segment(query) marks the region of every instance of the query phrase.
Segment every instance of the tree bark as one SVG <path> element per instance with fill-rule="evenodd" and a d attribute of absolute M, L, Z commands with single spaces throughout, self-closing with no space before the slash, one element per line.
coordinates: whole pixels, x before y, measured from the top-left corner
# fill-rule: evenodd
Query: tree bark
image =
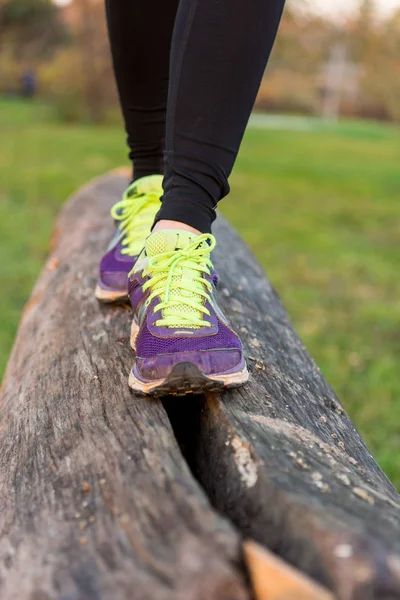
<path fill-rule="evenodd" d="M 371 455 L 337 398 L 295 332 L 276 294 L 249 250 L 227 223 L 220 218 L 214 230 L 218 243 L 214 259 L 217 271 L 220 275 L 220 301 L 235 330 L 239 332 L 244 343 L 251 374 L 249 384 L 244 388 L 227 391 L 220 396 L 209 394 L 199 414 L 197 445 L 193 451 L 200 480 L 215 506 L 232 520 L 242 533 L 265 545 L 294 565 L 331 589 L 342 600 L 391 600 L 400 598 L 400 497 Z"/>
<path fill-rule="evenodd" d="M 251 375 L 247 386 L 218 395 L 157 401 L 130 394 L 126 382 L 133 358 L 129 345 L 130 310 L 99 307 L 93 296 L 100 256 L 113 231 L 108 209 L 120 196 L 128 180 L 120 173 L 100 178 L 79 192 L 65 207 L 57 222 L 52 253 L 27 305 L 1 391 L 0 453 L 0 597 L 9 600 L 249 600 L 251 595 L 242 566 L 239 530 L 330 589 L 338 600 L 400 600 L 400 497 L 374 460 L 338 400 L 295 333 L 278 298 L 250 251 L 221 217 L 214 226 L 218 244 L 214 259 L 220 278 L 220 303 L 243 340 Z M 311 590 L 315 597 L 330 597 L 291 570 L 282 569 L 282 587 L 266 580 L 282 564 L 271 560 L 263 575 L 262 553 L 257 552 L 257 565 L 250 565 L 259 598 L 288 598 L 288 590 Z M 233 526 L 211 508 L 207 497 L 193 477 L 181 452 L 216 508 L 233 522 Z"/>
<path fill-rule="evenodd" d="M 101 308 L 93 296 L 99 258 L 113 230 L 109 209 L 121 192 L 125 179 L 112 174 L 97 181 L 82 190 L 66 205 L 57 222 L 52 252 L 24 313 L 1 392 L 0 463 L 0 597 L 5 600 L 201 600 L 244 600 L 249 598 L 240 566 L 240 540 L 232 527 L 212 510 L 206 497 L 192 476 L 181 454 L 162 403 L 130 394 L 126 381 L 133 358 L 129 345 L 130 310 L 126 308 Z"/>

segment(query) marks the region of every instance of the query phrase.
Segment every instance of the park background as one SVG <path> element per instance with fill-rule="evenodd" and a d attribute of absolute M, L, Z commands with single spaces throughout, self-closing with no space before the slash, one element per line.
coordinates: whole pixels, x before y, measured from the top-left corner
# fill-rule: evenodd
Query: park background
<path fill-rule="evenodd" d="M 231 181 L 232 195 L 220 205 L 222 212 L 230 219 L 253 250 L 273 282 L 305 344 L 345 406 L 378 461 L 395 484 L 400 487 L 400 283 L 400 128 L 400 4 L 393 0 L 336 1 L 333 7 L 319 0 L 288 2 L 278 38 Z M 91 178 L 126 163 L 126 151 L 105 30 L 103 0 L 0 0 L 0 379 L 4 371 L 23 306 L 47 254 L 54 219 L 62 203 L 76 188 Z"/>

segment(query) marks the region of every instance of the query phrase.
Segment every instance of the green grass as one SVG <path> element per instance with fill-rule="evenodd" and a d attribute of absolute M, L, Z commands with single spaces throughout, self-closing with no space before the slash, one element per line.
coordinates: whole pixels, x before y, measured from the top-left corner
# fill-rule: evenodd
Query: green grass
<path fill-rule="evenodd" d="M 400 168 L 399 131 L 383 125 L 350 122 L 336 127 L 317 127 L 309 132 L 248 129 L 231 182 L 232 194 L 222 204 L 222 210 L 241 232 L 267 271 L 310 352 L 339 396 L 382 467 L 396 484 L 400 486 L 400 411 L 397 405 L 400 394 L 399 362 L 400 358 Z M 88 179 L 125 162 L 124 133 L 119 129 L 54 124 L 44 106 L 2 100 L 0 108 L 0 280 L 2 287 L 0 302 L 0 375 L 5 366 L 21 311 L 46 255 L 53 220 L 65 198 Z"/>

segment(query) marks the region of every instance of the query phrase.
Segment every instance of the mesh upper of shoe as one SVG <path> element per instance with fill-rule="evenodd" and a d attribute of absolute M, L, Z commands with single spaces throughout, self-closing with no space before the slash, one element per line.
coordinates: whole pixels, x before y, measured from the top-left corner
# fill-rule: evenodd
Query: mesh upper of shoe
<path fill-rule="evenodd" d="M 119 244 L 114 248 L 112 249 L 104 255 L 101 261 L 100 267 L 100 271 L 118 271 L 122 272 L 127 273 L 131 270 L 138 256 L 129 256 L 120 254 L 121 245 Z"/>
<path fill-rule="evenodd" d="M 162 185 L 163 175 L 149 175 L 136 180 L 130 186 L 127 191 L 127 196 L 130 197 L 137 194 L 145 194 L 153 192 L 158 192 L 162 193 Z"/>
<path fill-rule="evenodd" d="M 200 277 L 200 272 L 190 268 L 189 263 L 185 265 L 179 266 L 171 280 L 172 284 L 169 297 L 172 301 L 176 299 L 176 304 L 174 304 L 174 310 L 182 314 L 189 315 L 198 320 L 203 318 L 203 313 L 195 308 L 179 301 L 179 298 L 184 297 L 203 304 L 203 296 L 195 291 L 197 288 L 200 292 L 204 290 L 205 285 L 193 279 L 193 275 Z M 153 233 L 146 241 L 146 254 L 150 257 L 180 249 L 184 249 L 195 241 L 197 236 L 186 231 L 161 231 Z M 186 281 L 190 281 L 190 285 L 191 289 L 182 289 L 177 285 Z M 186 324 L 184 328 L 191 329 L 201 329 L 196 325 Z M 202 246 L 207 247 L 206 242 L 202 242 Z M 168 310 L 164 310 L 163 315 L 168 314 Z"/>
<path fill-rule="evenodd" d="M 137 356 L 141 358 L 151 358 L 158 355 L 182 352 L 233 349 L 241 350 L 241 344 L 239 338 L 227 327 L 222 323 L 218 321 L 218 332 L 215 334 L 201 337 L 195 334 L 192 336 L 172 336 L 168 338 L 160 338 L 152 335 L 148 329 L 146 321 L 145 320 L 140 329 L 136 342 Z"/>
<path fill-rule="evenodd" d="M 113 206 L 110 213 L 118 224 L 118 230 L 122 235 L 120 251 L 122 255 L 134 256 L 139 254 L 143 248 L 146 237 L 148 236 L 155 216 L 161 205 L 160 200 L 162 193 L 162 175 L 151 175 L 137 180 L 130 185 L 124 194 L 122 199 Z"/>

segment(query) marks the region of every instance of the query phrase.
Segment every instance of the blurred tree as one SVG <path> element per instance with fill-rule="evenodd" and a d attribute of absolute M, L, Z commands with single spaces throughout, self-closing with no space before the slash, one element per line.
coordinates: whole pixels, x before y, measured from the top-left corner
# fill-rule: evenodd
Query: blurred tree
<path fill-rule="evenodd" d="M 98 122 L 109 118 L 114 108 L 116 113 L 117 101 L 114 79 L 112 72 L 108 39 L 105 22 L 105 5 L 104 0 L 73 0 L 61 11 L 65 23 L 70 32 L 70 44 L 56 53 L 48 63 L 42 67 L 40 74 L 44 92 L 52 101 L 55 106 L 60 117 L 69 120 L 83 119 Z"/>
<path fill-rule="evenodd" d="M 84 93 L 89 119 L 95 122 L 99 122 L 102 118 L 105 105 L 105 87 L 101 76 L 103 67 L 101 59 L 104 51 L 104 41 L 106 37 L 104 29 L 104 3 L 97 0 L 77 0 L 76 4 L 79 17 L 78 35 L 77 38 L 81 49 L 82 67 L 84 74 Z M 100 30 L 103 34 L 99 37 Z"/>
<path fill-rule="evenodd" d="M 359 10 L 353 19 L 350 19 L 345 28 L 348 34 L 348 41 L 347 45 L 349 49 L 353 59 L 359 63 L 364 64 L 368 63 L 372 53 L 379 47 L 379 22 L 377 18 L 375 4 L 374 0 L 362 0 Z"/>
<path fill-rule="evenodd" d="M 305 0 L 291 0 L 286 8 L 268 69 L 260 90 L 257 106 L 262 109 L 284 112 L 320 113 L 322 104 L 324 114 L 334 115 L 338 114 L 400 121 L 400 10 L 383 20 L 377 13 L 377 0 L 362 0 L 358 11 L 350 19 L 336 21 L 310 11 Z"/>
<path fill-rule="evenodd" d="M 362 115 L 392 120 L 400 121 L 400 11 L 396 11 L 386 22 L 375 24 L 375 29 L 369 41 L 368 50 L 362 58 L 364 67 L 363 86 L 363 96 L 361 100 L 359 109 Z"/>
<path fill-rule="evenodd" d="M 314 113 L 319 111 L 320 103 L 320 91 L 317 79 L 322 65 L 328 59 L 331 45 L 337 34 L 337 27 L 322 17 L 305 10 L 306 4 L 299 0 L 288 4 L 285 10 L 270 62 L 258 96 L 257 106 L 263 109 L 284 112 Z"/>
<path fill-rule="evenodd" d="M 58 45 L 66 40 L 66 30 L 60 16 L 60 12 L 56 5 L 50 0 L 3 0 L 0 5 L 0 21 L 2 34 L 0 41 L 0 51 L 6 46 L 13 51 L 14 55 L 20 59 L 29 58 L 31 62 L 38 58 L 42 58 L 50 55 Z"/>
<path fill-rule="evenodd" d="M 324 17 L 309 9 L 312 3 L 305 0 L 289 0 L 266 75 L 258 97 L 258 108 L 271 111 L 314 114 L 321 114 L 321 106 L 325 106 L 325 113 L 378 118 L 400 121 L 400 11 L 384 19 L 377 16 L 376 8 L 378 0 L 361 0 L 359 11 L 345 21 Z M 62 8 L 50 0 L 0 0 L 0 91 L 17 91 L 22 75 L 32 67 L 37 67 L 41 94 L 51 101 L 61 118 L 70 120 L 87 119 L 97 122 L 119 113 L 104 16 L 104 0 L 73 0 Z"/>

